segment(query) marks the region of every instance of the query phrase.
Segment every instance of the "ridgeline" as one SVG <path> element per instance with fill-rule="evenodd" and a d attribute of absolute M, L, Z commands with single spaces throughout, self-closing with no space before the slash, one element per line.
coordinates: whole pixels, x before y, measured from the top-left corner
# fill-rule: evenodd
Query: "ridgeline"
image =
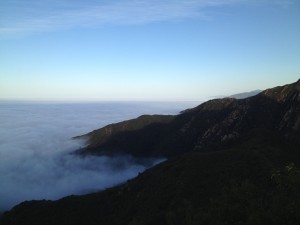
<path fill-rule="evenodd" d="M 293 225 L 300 224 L 300 104 L 300 81 L 292 84 L 266 90 L 252 97 L 241 99 L 228 98 L 211 100 L 175 116 L 145 115 L 132 120 L 110 125 L 77 138 L 87 138 L 88 146 L 76 152 L 81 155 L 111 155 L 128 154 L 138 157 L 166 157 L 168 160 L 140 174 L 135 178 L 115 187 L 102 191 L 80 196 L 69 196 L 56 201 L 29 201 L 21 203 L 2 215 L 0 224 L 5 225 L 100 225 L 150 225 L 154 224 L 165 225 L 239 225 L 266 224 L 281 225 L 288 224 Z"/>

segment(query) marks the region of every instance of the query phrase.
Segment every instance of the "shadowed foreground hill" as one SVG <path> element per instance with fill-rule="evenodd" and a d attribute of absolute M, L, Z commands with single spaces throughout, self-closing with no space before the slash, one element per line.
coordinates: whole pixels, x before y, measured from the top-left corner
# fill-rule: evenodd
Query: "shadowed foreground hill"
<path fill-rule="evenodd" d="M 242 225 L 262 224 L 282 225 L 286 224 L 295 225 L 300 224 L 300 153 L 299 149 L 300 101 L 300 81 L 296 83 L 267 90 L 256 96 L 242 100 L 230 99 L 220 99 L 209 101 L 195 108 L 187 110 L 177 116 L 143 116 L 133 120 L 111 125 L 88 134 L 90 145 L 85 149 L 81 150 L 81 154 L 110 154 L 129 153 L 136 156 L 166 156 L 171 158 L 121 185 L 104 191 L 81 196 L 71 196 L 55 201 L 29 201 L 22 203 L 4 214 L 0 221 L 0 225 L 97 225 L 150 225 L 154 224 L 165 225 Z"/>
<path fill-rule="evenodd" d="M 55 224 L 66 225 L 94 225 L 98 224 L 121 225 L 149 225 L 153 224 L 180 225 L 202 224 L 207 225 L 272 224 L 276 225 L 291 224 L 299 224 L 300 218 L 300 172 L 295 165 L 290 163 L 299 157 L 299 151 L 291 146 L 284 146 L 277 134 L 263 130 L 255 130 L 239 144 L 233 147 L 219 151 L 202 153 L 198 152 L 193 152 L 176 157 L 160 164 L 119 186 L 100 192 L 82 196 L 70 196 L 57 201 L 28 201 L 17 206 L 10 211 L 5 213 L 0 223 L 4 225 L 51 225 Z"/>
<path fill-rule="evenodd" d="M 289 141 L 300 143 L 299 139 L 300 115 L 300 79 L 298 82 L 288 85 L 267 90 L 255 96 L 244 99 L 237 99 L 231 98 L 217 99 L 206 102 L 192 109 L 186 110 L 179 115 L 175 116 L 162 116 L 158 115 L 148 116 L 142 116 L 136 119 L 110 125 L 82 136 L 88 139 L 88 146 L 80 151 L 83 154 L 98 154 L 111 155 L 125 153 L 140 157 L 155 156 L 161 156 L 168 157 L 195 150 L 205 151 L 218 149 L 235 142 L 252 129 L 260 128 L 278 131 Z"/>

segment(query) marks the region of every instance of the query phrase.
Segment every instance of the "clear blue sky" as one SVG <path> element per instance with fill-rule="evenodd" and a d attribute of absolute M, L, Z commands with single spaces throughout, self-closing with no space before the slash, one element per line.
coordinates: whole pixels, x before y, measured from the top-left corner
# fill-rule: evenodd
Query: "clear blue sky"
<path fill-rule="evenodd" d="M 0 99 L 51 100 L 200 100 L 210 96 L 223 95 L 266 88 L 293 82 L 300 78 L 300 0 L 294 0 L 108 0 L 0 0 Z"/>

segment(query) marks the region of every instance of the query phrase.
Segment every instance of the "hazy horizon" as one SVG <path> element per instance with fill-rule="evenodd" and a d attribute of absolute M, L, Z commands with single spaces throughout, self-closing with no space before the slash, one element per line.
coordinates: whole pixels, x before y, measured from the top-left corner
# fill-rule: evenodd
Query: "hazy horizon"
<path fill-rule="evenodd" d="M 154 103 L 152 104 L 159 103 L 166 103 L 183 104 L 188 103 L 188 105 L 198 105 L 209 100 L 220 98 L 230 97 L 236 95 L 243 94 L 247 95 L 249 93 L 260 92 L 277 86 L 272 86 L 274 87 L 270 87 L 263 89 L 259 89 L 247 90 L 239 92 L 235 92 L 233 93 L 229 92 L 229 94 L 220 94 L 208 96 L 204 96 L 197 99 L 121 99 L 123 98 L 111 99 L 90 98 L 86 99 L 76 98 L 75 99 L 71 98 L 57 98 L 59 99 L 51 98 L 48 99 L 46 98 L 41 99 L 37 98 L 0 98 L 0 103 L 23 103 L 28 104 L 26 103 L 56 104 L 79 104 L 102 103 Z M 297 80 L 293 82 L 276 85 L 278 86 L 282 86 L 290 84 L 296 82 Z"/>

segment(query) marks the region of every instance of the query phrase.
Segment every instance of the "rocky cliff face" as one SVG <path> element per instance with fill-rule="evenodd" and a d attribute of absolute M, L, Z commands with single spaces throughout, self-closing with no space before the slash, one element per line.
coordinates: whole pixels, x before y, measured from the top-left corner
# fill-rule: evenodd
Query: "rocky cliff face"
<path fill-rule="evenodd" d="M 88 146 L 80 152 L 84 154 L 118 154 L 122 153 L 131 154 L 137 156 L 173 156 L 184 152 L 195 151 L 204 151 L 218 149 L 230 144 L 241 138 L 253 129 L 268 129 L 278 132 L 287 140 L 298 143 L 300 120 L 300 81 L 292 84 L 266 90 L 255 96 L 244 99 L 227 98 L 211 100 L 200 105 L 192 109 L 186 110 L 178 116 L 161 116 L 157 115 L 149 116 L 144 116 L 131 120 L 111 125 L 105 127 L 85 135 L 88 139 Z"/>

